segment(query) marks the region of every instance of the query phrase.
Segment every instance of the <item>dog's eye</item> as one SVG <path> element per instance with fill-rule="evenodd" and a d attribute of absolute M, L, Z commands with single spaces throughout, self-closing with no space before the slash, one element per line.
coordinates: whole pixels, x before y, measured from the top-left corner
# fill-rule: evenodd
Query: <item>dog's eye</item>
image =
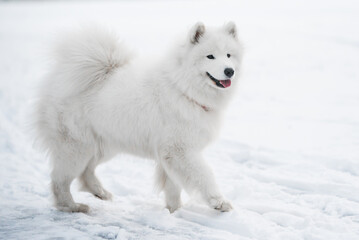
<path fill-rule="evenodd" d="M 227 54 L 227 57 L 230 58 L 231 56 L 231 54 Z"/>
<path fill-rule="evenodd" d="M 207 58 L 210 59 L 214 59 L 216 58 L 212 55 L 208 55 Z"/>

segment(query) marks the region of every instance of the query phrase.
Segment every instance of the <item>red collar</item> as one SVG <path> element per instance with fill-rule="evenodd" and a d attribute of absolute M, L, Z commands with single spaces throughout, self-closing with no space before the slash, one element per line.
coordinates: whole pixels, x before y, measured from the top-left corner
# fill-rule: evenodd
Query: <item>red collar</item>
<path fill-rule="evenodd" d="M 210 110 L 210 108 L 206 106 L 199 103 L 193 99 L 189 98 L 186 94 L 185 96 L 189 101 L 194 103 L 200 107 L 206 112 L 209 112 Z"/>

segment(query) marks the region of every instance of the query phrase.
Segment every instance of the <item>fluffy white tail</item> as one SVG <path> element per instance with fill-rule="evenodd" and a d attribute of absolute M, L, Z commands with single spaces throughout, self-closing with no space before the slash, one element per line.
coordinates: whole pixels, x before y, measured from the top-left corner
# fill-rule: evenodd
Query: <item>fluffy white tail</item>
<path fill-rule="evenodd" d="M 118 37 L 112 31 L 98 27 L 88 27 L 79 31 L 66 34 L 59 42 L 55 50 L 55 72 L 52 72 L 55 81 L 60 81 L 62 84 L 57 83 L 55 84 L 66 88 L 64 92 L 71 94 L 78 94 L 90 88 L 98 83 L 103 81 L 117 69 L 128 63 L 131 59 L 131 53 L 123 44 L 118 41 Z"/>

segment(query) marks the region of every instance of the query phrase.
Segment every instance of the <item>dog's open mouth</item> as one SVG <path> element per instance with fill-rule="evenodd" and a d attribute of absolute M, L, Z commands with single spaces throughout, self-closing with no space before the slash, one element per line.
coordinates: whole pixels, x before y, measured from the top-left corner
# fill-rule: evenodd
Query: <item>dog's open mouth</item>
<path fill-rule="evenodd" d="M 206 72 L 207 75 L 216 85 L 217 86 L 221 88 L 226 88 L 230 86 L 231 84 L 231 80 L 229 79 L 223 80 L 219 80 L 213 77 L 210 73 Z"/>

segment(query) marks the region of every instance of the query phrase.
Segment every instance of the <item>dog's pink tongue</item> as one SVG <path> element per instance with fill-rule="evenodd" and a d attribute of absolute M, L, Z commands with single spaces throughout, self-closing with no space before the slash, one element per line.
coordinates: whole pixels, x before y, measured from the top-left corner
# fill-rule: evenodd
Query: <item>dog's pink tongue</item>
<path fill-rule="evenodd" d="M 229 80 L 219 80 L 222 85 L 226 88 L 230 86 L 231 84 L 231 80 L 227 79 Z"/>

